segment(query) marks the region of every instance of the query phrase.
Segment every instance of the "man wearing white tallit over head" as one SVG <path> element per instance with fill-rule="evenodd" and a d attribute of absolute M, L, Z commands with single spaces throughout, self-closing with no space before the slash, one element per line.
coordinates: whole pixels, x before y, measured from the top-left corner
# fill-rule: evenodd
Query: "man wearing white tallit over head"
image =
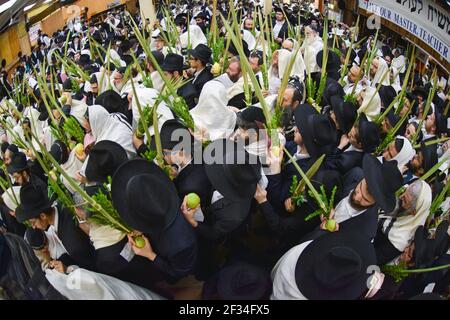
<path fill-rule="evenodd" d="M 306 69 L 307 74 L 316 72 L 320 72 L 320 68 L 317 64 L 316 57 L 319 51 L 323 50 L 323 41 L 319 35 L 316 28 L 312 26 L 305 27 L 306 36 L 303 44 L 301 48 L 302 53 L 304 58 Z"/>
<path fill-rule="evenodd" d="M 196 48 L 199 44 L 203 44 L 207 45 L 207 41 L 206 37 L 200 27 L 196 25 L 190 25 L 188 29 L 184 33 L 180 35 L 180 44 L 182 49 L 186 49 L 190 45 L 191 48 Z"/>
<path fill-rule="evenodd" d="M 393 161 L 393 160 L 397 161 L 398 168 L 402 173 L 404 170 L 406 165 L 412 160 L 416 153 L 410 141 L 406 138 L 402 136 L 397 136 L 395 140 L 390 143 L 383 152 L 382 156 L 378 157 L 380 162 L 389 161 Z"/>
<path fill-rule="evenodd" d="M 379 94 L 375 88 L 371 87 L 367 87 L 361 91 L 357 97 L 358 103 L 360 106 L 358 110 L 358 114 L 359 113 L 363 112 L 367 117 L 369 121 L 373 121 L 380 115 L 381 109 L 381 99 Z"/>
<path fill-rule="evenodd" d="M 200 135 L 200 140 L 206 140 L 213 141 L 230 137 L 233 134 L 236 122 L 236 113 L 231 110 L 227 105 L 227 95 L 225 87 L 218 81 L 213 80 L 206 83 L 200 95 L 198 103 L 190 112 L 196 126 L 196 135 Z"/>
<path fill-rule="evenodd" d="M 375 88 L 380 83 L 385 86 L 390 86 L 390 71 L 388 66 L 386 62 L 383 58 L 379 57 L 375 57 L 372 62 L 372 64 L 370 70 L 370 75 L 371 79 L 370 82 L 371 86 Z"/>
<path fill-rule="evenodd" d="M 290 51 L 285 49 L 281 49 L 277 51 L 278 60 L 277 64 L 269 68 L 269 90 L 270 94 L 277 94 L 281 86 L 282 81 L 288 67 L 292 59 L 296 59 L 288 76 L 297 76 L 302 83 L 305 78 L 305 72 L 306 68 L 304 60 L 300 50 L 297 51 L 294 47 L 294 51 Z"/>
<path fill-rule="evenodd" d="M 399 50 L 398 48 L 393 50 L 394 57 L 391 62 L 391 66 L 399 70 L 400 74 L 404 74 L 406 71 L 406 60 L 400 49 Z"/>
<path fill-rule="evenodd" d="M 374 244 L 376 251 L 378 264 L 385 264 L 390 262 L 399 256 L 413 240 L 416 229 L 420 226 L 424 225 L 427 219 L 432 200 L 432 193 L 431 188 L 425 181 L 417 180 L 406 188 L 405 192 L 400 196 L 397 202 L 395 210 L 387 215 L 380 215 L 379 224 L 380 228 L 375 239 Z"/>
<path fill-rule="evenodd" d="M 97 143 L 104 140 L 109 140 L 117 143 L 124 148 L 129 159 L 132 159 L 136 157 L 136 150 L 133 144 L 132 137 L 132 129 L 125 116 L 119 113 L 110 114 L 105 108 L 99 105 L 88 106 L 82 125 L 88 134 L 91 133 L 96 142 Z M 89 155 L 86 159 L 80 172 L 80 176 L 85 176 L 85 172 L 89 157 Z"/>
<path fill-rule="evenodd" d="M 160 93 L 157 90 L 149 88 L 136 88 L 137 97 L 133 96 L 132 101 L 132 110 L 133 118 L 132 127 L 134 132 L 137 129 L 139 121 L 141 117 L 138 106 L 138 101 L 142 108 L 147 107 L 145 106 L 153 107 Z M 168 106 L 162 101 L 158 106 L 157 110 L 158 118 L 158 131 L 160 131 L 163 125 L 166 121 L 174 118 L 172 112 Z M 154 134 L 154 130 L 153 123 L 148 123 L 149 127 L 149 132 L 152 137 Z M 145 141 L 147 138 L 145 136 Z"/>

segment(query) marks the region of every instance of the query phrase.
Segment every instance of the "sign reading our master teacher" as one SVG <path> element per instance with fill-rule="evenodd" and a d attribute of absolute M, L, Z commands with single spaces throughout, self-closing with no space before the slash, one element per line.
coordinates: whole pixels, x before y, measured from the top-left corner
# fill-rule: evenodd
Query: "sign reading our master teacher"
<path fill-rule="evenodd" d="M 427 44 L 437 52 L 448 62 L 450 62 L 450 14 L 444 9 L 432 1 L 426 0 L 364 0 L 359 2 L 359 7 L 369 12 L 375 13 L 385 19 L 394 23 L 420 39 Z"/>

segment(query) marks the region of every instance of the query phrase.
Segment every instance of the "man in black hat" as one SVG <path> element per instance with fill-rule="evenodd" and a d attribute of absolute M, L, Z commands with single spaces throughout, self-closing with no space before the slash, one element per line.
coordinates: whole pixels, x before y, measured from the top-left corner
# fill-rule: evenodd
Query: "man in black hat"
<path fill-rule="evenodd" d="M 405 174 L 405 182 L 410 183 L 418 179 L 425 174 L 431 169 L 438 163 L 437 144 L 426 145 L 425 142 L 422 142 L 419 150 L 417 150 L 416 154 L 410 162 L 409 161 L 408 167 L 410 168 Z"/>
<path fill-rule="evenodd" d="M 97 77 L 95 74 L 93 74 L 90 79 L 89 83 L 90 85 L 90 89 L 86 94 L 86 104 L 89 106 L 96 104 L 96 100 L 98 95 L 99 89 L 99 85 Z"/>
<path fill-rule="evenodd" d="M 180 210 L 180 203 L 175 186 L 166 174 L 158 166 L 143 159 L 137 159 L 126 162 L 118 169 L 113 178 L 111 188 L 112 201 L 124 222 L 135 230 L 136 234 L 143 234 L 146 245 L 142 248 L 138 248 L 133 238 L 129 236 L 128 238 L 134 252 L 138 255 L 148 259 L 151 263 L 147 273 L 135 276 L 148 278 L 148 281 L 156 282 L 164 279 L 174 281 L 193 272 L 196 264 L 197 252 L 197 240 L 191 226 L 186 222 Z"/>
<path fill-rule="evenodd" d="M 377 158 L 367 153 L 363 159 L 363 178 L 350 193 L 347 197 L 342 200 L 336 205 L 334 218 L 339 223 L 352 219 L 364 213 L 377 215 L 377 211 L 368 209 L 373 207 L 379 208 L 388 213 L 393 211 L 396 205 L 396 192 L 403 186 L 403 179 L 402 175 L 398 169 L 396 161 L 388 161 L 381 164 Z"/>
<path fill-rule="evenodd" d="M 36 175 L 31 172 L 30 164 L 34 165 L 28 161 L 26 156 L 23 152 L 18 152 L 12 155 L 11 163 L 7 167 L 8 172 L 13 178 L 18 185 L 23 186 L 29 183 L 40 186 L 46 186 L 46 177 L 42 175 Z"/>
<path fill-rule="evenodd" d="M 206 34 L 209 26 L 208 23 L 208 17 L 207 13 L 202 11 L 195 17 L 196 24 L 200 27 L 204 34 Z"/>
<path fill-rule="evenodd" d="M 424 127 L 426 131 L 426 134 L 423 141 L 428 141 L 440 138 L 449 134 L 450 128 L 450 124 L 448 116 L 436 111 L 428 115 L 425 122 Z"/>
<path fill-rule="evenodd" d="M 58 204 L 54 205 L 48 197 L 46 187 L 42 187 L 32 184 L 28 184 L 20 189 L 20 204 L 16 210 L 16 217 L 18 221 L 22 223 L 28 221 L 34 229 L 39 229 L 48 232 L 57 238 L 61 243 L 72 260 L 79 266 L 91 270 L 95 270 L 95 254 L 94 249 L 90 243 L 89 238 L 74 222 L 73 215 L 68 208 L 63 208 Z"/>
<path fill-rule="evenodd" d="M 208 207 L 211 200 L 212 192 L 212 188 L 205 171 L 204 165 L 200 163 L 195 163 L 193 153 L 202 151 L 193 149 L 201 147 L 194 143 L 193 137 L 189 131 L 179 120 L 173 119 L 165 122 L 160 131 L 161 145 L 166 163 L 175 168 L 175 173 L 173 181 L 178 192 L 180 199 L 184 199 L 184 197 L 191 193 L 196 193 L 200 198 L 201 207 Z M 153 140 L 151 145 L 152 149 L 156 149 L 155 141 Z"/>
<path fill-rule="evenodd" d="M 281 8 L 276 6 L 275 10 L 276 16 L 275 14 L 275 19 L 273 22 L 273 35 L 276 42 L 281 45 L 284 40 L 288 37 L 288 23 L 286 19 L 285 14 Z"/>
<path fill-rule="evenodd" d="M 347 178 L 351 180 L 352 174 L 349 173 L 353 168 L 362 168 L 362 161 L 365 153 L 371 153 L 375 151 L 381 141 L 378 127 L 375 123 L 368 121 L 366 116 L 361 113 L 359 119 L 353 124 L 345 120 L 346 116 L 348 121 L 350 119 L 354 116 L 350 108 L 353 108 L 352 104 L 346 103 L 345 110 L 342 109 L 341 102 L 332 99 L 333 112 L 332 119 L 336 118 L 336 123 L 340 123 L 338 126 L 347 130 L 350 124 L 351 128 L 348 134 L 342 134 L 339 145 L 334 152 L 325 162 L 324 166 L 328 169 L 340 171 L 339 172 L 344 175 L 348 173 L 350 174 Z M 350 112 L 346 115 L 343 112 Z M 360 180 L 357 176 L 356 179 Z"/>
<path fill-rule="evenodd" d="M 197 92 L 197 98 L 199 97 L 205 83 L 213 79 L 214 78 L 209 68 L 207 68 L 207 64 L 211 62 L 211 56 L 212 52 L 210 48 L 203 44 L 199 44 L 196 48 L 192 50 L 188 50 L 190 67 L 194 70 L 192 84 L 194 85 Z"/>
<path fill-rule="evenodd" d="M 184 64 L 183 56 L 173 53 L 169 53 L 165 58 L 163 63 L 160 68 L 164 71 L 165 75 L 169 80 L 176 81 L 183 79 L 183 71 L 187 69 L 187 68 Z M 177 93 L 180 97 L 184 98 L 190 110 L 196 106 L 196 98 L 198 95 L 197 91 L 194 85 L 190 81 L 178 89 Z"/>

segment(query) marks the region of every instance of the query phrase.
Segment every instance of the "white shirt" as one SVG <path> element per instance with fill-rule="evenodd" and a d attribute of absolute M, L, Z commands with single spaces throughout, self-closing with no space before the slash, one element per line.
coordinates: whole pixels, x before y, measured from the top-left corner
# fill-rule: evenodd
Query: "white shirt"
<path fill-rule="evenodd" d="M 55 212 L 54 221 L 55 219 L 54 225 L 50 225 L 50 226 L 45 232 L 46 235 L 48 240 L 48 245 L 51 258 L 55 260 L 62 256 L 63 254 L 67 253 L 67 251 L 59 238 L 57 234 L 58 230 L 58 217 L 59 215 L 57 207 L 54 207 Z"/>
<path fill-rule="evenodd" d="M 290 249 L 277 263 L 273 269 L 271 275 L 273 282 L 273 291 L 270 300 L 308 300 L 300 291 L 296 283 L 295 276 L 295 271 L 298 260 L 301 254 L 309 244 L 314 241 L 307 241 Z"/>
<path fill-rule="evenodd" d="M 279 34 L 285 22 L 286 21 L 281 22 L 277 21 L 276 22 L 273 28 L 273 34 L 275 39 L 277 39 L 279 36 Z"/>
<path fill-rule="evenodd" d="M 337 223 L 341 223 L 347 220 L 357 216 L 361 214 L 366 211 L 366 209 L 361 211 L 353 208 L 350 203 L 350 195 L 345 198 L 341 200 L 335 209 L 335 214 L 334 219 L 335 219 Z"/>

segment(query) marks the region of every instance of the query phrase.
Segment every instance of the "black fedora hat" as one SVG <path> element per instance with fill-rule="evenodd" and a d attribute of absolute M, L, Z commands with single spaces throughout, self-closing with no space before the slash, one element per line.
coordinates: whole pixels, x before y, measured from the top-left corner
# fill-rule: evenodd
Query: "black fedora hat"
<path fill-rule="evenodd" d="M 370 153 L 374 152 L 380 143 L 381 139 L 378 126 L 374 123 L 369 121 L 364 113 L 360 113 L 359 126 L 358 130 L 360 139 L 364 152 Z"/>
<path fill-rule="evenodd" d="M 450 125 L 449 118 L 441 113 L 439 112 L 435 112 L 435 117 L 436 133 L 439 138 L 442 134 L 449 134 L 450 132 Z"/>
<path fill-rule="evenodd" d="M 428 96 L 428 92 L 426 91 L 424 87 L 419 86 L 415 88 L 412 92 L 416 97 L 421 96 L 426 100 Z"/>
<path fill-rule="evenodd" d="M 357 118 L 357 109 L 355 105 L 350 102 L 346 102 L 342 97 L 338 96 L 333 96 L 330 100 L 331 107 L 336 117 L 337 122 L 339 123 L 340 129 L 342 132 L 347 133 L 350 131 L 353 125 Z"/>
<path fill-rule="evenodd" d="M 422 164 L 422 168 L 423 168 L 425 173 L 431 169 L 432 167 L 438 163 L 437 146 L 438 148 L 437 144 L 428 145 L 427 146 L 425 142 L 422 142 L 421 145 L 420 149 L 419 149 L 422 154 L 423 160 Z"/>
<path fill-rule="evenodd" d="M 388 86 L 382 85 L 380 88 L 379 93 L 378 91 L 381 100 L 383 104 L 383 108 L 385 109 L 389 107 L 389 106 L 393 101 L 397 95 L 397 93 L 393 87 L 392 86 Z"/>
<path fill-rule="evenodd" d="M 367 281 L 371 275 L 368 272 L 368 267 L 376 264 L 376 259 L 375 250 L 369 238 L 356 231 L 341 232 L 329 233 L 320 237 L 309 244 L 301 254 L 298 259 L 295 270 L 295 277 L 297 286 L 300 291 L 307 299 L 314 300 L 351 300 L 358 299 L 367 289 Z"/>
<path fill-rule="evenodd" d="M 388 113 L 386 117 L 387 121 L 388 120 L 391 127 L 394 128 L 401 119 L 401 117 L 400 116 L 395 114 L 394 110 L 391 109 Z M 405 134 L 408 123 L 405 121 L 404 121 L 397 132 L 396 133 L 397 135 L 401 135 L 402 136 Z"/>
<path fill-rule="evenodd" d="M 47 189 L 39 186 L 32 183 L 28 183 L 20 189 L 20 205 L 16 209 L 16 217 L 18 222 L 22 223 L 30 219 L 35 218 L 41 214 L 44 211 L 52 207 L 52 202 L 49 198 L 47 193 Z"/>
<path fill-rule="evenodd" d="M 184 64 L 184 60 L 183 56 L 174 53 L 171 53 L 167 54 L 162 65 L 161 64 L 161 69 L 164 71 L 172 72 L 176 71 L 180 71 L 189 68 Z"/>
<path fill-rule="evenodd" d="M 205 63 L 207 63 L 211 62 L 211 58 L 212 52 L 210 48 L 204 44 L 200 44 L 196 46 L 195 49 L 191 49 L 187 51 L 189 55 L 195 58 L 200 60 Z"/>
<path fill-rule="evenodd" d="M 296 125 L 303 138 L 304 143 L 310 156 L 314 158 L 320 157 L 324 154 L 328 154 L 337 146 L 338 135 L 336 127 L 333 121 L 328 116 L 319 114 L 314 107 L 308 104 L 299 105 L 294 112 Z"/>
<path fill-rule="evenodd" d="M 169 178 L 158 166 L 143 159 L 135 159 L 124 163 L 116 172 L 112 180 L 111 193 L 113 204 L 119 213 L 124 222 L 134 229 L 150 234 L 157 234 L 172 223 L 178 213 L 180 206 L 180 201 L 177 194 L 176 188 Z"/>
<path fill-rule="evenodd" d="M 253 157 L 246 152 L 244 148 L 233 141 L 227 139 L 223 140 L 217 140 L 211 143 L 205 150 L 204 156 L 209 152 L 213 159 L 213 163 L 209 163 L 205 157 L 205 170 L 208 177 L 214 188 L 220 192 L 224 197 L 233 201 L 244 201 L 252 199 L 256 190 L 256 186 L 261 177 L 261 167 L 257 160 L 257 157 Z"/>
<path fill-rule="evenodd" d="M 336 80 L 330 77 L 328 77 L 326 81 L 326 83 L 322 98 L 321 105 L 322 106 L 330 105 L 330 103 L 331 97 L 336 96 L 344 97 L 345 93 L 341 84 Z M 316 82 L 317 82 L 318 86 L 320 82 L 320 73 L 318 73 L 317 76 L 318 78 Z"/>
<path fill-rule="evenodd" d="M 396 205 L 396 198 L 395 193 L 403 186 L 403 178 L 398 168 L 397 161 L 394 160 L 381 163 L 377 158 L 370 154 L 365 154 L 363 161 L 363 167 L 364 177 L 368 186 L 368 189 L 370 193 L 374 198 L 378 207 L 379 207 L 386 212 L 392 212 Z"/>
<path fill-rule="evenodd" d="M 160 132 L 161 147 L 164 149 L 172 150 L 179 145 L 179 150 L 186 148 L 190 148 L 193 142 L 193 137 L 187 128 L 177 119 L 172 119 L 165 122 L 162 126 Z M 151 144 L 151 149 L 156 151 L 156 143 L 153 138 Z M 190 141 L 184 141 L 183 138 L 188 138 Z"/>
<path fill-rule="evenodd" d="M 251 107 L 245 108 L 241 113 L 240 111 L 239 118 L 240 118 L 245 121 L 251 123 L 258 122 L 262 124 L 266 124 L 266 121 L 264 113 L 262 109 L 258 107 L 253 106 L 249 106 Z"/>
<path fill-rule="evenodd" d="M 245 262 L 236 262 L 223 268 L 215 275 L 206 281 L 203 288 L 202 298 L 208 300 L 217 297 L 222 300 L 259 300 L 267 298 L 271 288 L 270 274 L 259 267 L 258 267 Z"/>
<path fill-rule="evenodd" d="M 67 162 L 69 158 L 69 152 L 67 147 L 66 144 L 59 140 L 56 140 L 51 147 L 49 154 L 59 163 L 57 164 L 63 164 Z"/>
<path fill-rule="evenodd" d="M 93 182 L 106 182 L 109 176 L 113 176 L 118 167 L 128 160 L 126 152 L 123 147 L 115 142 L 107 140 L 103 140 L 95 144 L 92 150 L 90 151 L 85 173 L 88 181 Z"/>
<path fill-rule="evenodd" d="M 7 168 L 8 173 L 12 175 L 13 174 L 17 172 L 20 172 L 28 168 L 28 164 L 27 159 L 25 154 L 21 152 L 18 152 L 13 154 L 11 161 Z"/>
<path fill-rule="evenodd" d="M 328 58 L 327 62 L 326 69 L 327 72 L 331 72 L 338 71 L 340 67 L 340 59 L 338 55 L 332 50 L 328 50 Z M 323 50 L 322 50 L 317 53 L 316 58 L 316 62 L 319 67 L 322 68 L 323 58 Z"/>
<path fill-rule="evenodd" d="M 435 258 L 435 243 L 434 239 L 429 239 L 428 237 L 429 235 L 427 230 L 423 226 L 419 226 L 416 230 L 414 238 L 414 262 L 416 268 L 426 268 L 431 265 Z"/>
<path fill-rule="evenodd" d="M 125 102 L 120 95 L 120 94 L 113 90 L 109 90 L 102 92 L 96 99 L 96 104 L 103 106 L 109 113 L 123 113 L 127 111 L 128 107 Z"/>

